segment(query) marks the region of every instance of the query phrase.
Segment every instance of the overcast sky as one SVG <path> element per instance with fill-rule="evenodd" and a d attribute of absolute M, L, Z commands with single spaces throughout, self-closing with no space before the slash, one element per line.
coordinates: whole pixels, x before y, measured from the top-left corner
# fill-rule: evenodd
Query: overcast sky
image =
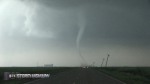
<path fill-rule="evenodd" d="M 110 55 L 108 66 L 150 66 L 150 4 L 150 0 L 0 0 L 0 66 L 42 66 L 45 64 L 54 64 L 54 66 L 79 66 L 83 63 L 89 65 L 95 63 L 96 66 L 100 66 L 104 57 L 106 62 L 107 53 L 111 54 Z M 79 54 L 79 49 L 81 53 L 81 57 Z"/>

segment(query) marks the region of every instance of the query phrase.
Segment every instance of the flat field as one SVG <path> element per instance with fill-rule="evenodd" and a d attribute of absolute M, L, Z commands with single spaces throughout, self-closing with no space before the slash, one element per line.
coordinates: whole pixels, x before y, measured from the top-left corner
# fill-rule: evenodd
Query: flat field
<path fill-rule="evenodd" d="M 101 68 L 95 68 L 98 70 L 104 73 L 106 73 L 106 74 L 118 79 L 126 83 L 127 84 L 150 84 L 150 67 L 103 67 Z"/>

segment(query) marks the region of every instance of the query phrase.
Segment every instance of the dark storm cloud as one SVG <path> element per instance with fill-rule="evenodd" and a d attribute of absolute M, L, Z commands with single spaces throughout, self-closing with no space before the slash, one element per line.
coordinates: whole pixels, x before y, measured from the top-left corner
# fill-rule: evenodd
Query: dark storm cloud
<path fill-rule="evenodd" d="M 150 31 L 149 26 L 150 28 L 150 4 L 146 3 L 148 2 L 147 0 L 143 1 L 135 1 L 137 0 L 129 1 L 121 1 L 117 0 L 115 1 L 103 1 L 96 4 L 97 1 L 93 1 L 95 4 L 91 4 L 91 2 L 85 1 L 86 4 L 90 4 L 87 6 L 87 10 L 85 14 L 87 22 L 86 25 L 86 32 L 84 36 L 88 38 L 90 38 L 90 36 L 93 38 L 99 39 L 100 38 L 110 38 L 116 40 L 125 39 L 125 41 L 132 40 L 130 41 L 140 42 L 144 42 L 148 41 L 147 44 L 149 41 Z M 84 5 L 84 3 L 76 1 L 76 3 L 81 4 L 79 5 Z M 65 4 L 62 6 L 65 7 Z M 73 1 L 72 3 L 74 3 Z"/>
<path fill-rule="evenodd" d="M 87 26 L 87 30 L 85 34 L 85 37 L 88 38 L 90 38 L 89 37 L 98 39 L 103 38 L 111 39 L 113 41 L 119 41 L 123 40 L 123 42 L 133 41 L 133 43 L 143 43 L 143 42 L 147 44 L 150 40 L 148 39 L 150 35 L 150 28 L 149 30 L 150 24 L 150 5 L 145 2 L 147 1 L 134 2 L 126 1 L 124 2 L 120 2 L 118 3 L 114 2 L 110 4 L 100 5 L 98 5 L 92 8 L 93 7 L 89 7 L 89 10 L 92 10 L 88 13 L 87 14 L 87 22 L 88 20 Z"/>
<path fill-rule="evenodd" d="M 91 3 L 89 4 L 95 3 L 93 4 L 103 2 L 104 0 L 41 0 L 37 0 L 37 2 L 46 6 L 51 7 L 58 9 L 62 9 L 71 8 L 84 5 L 84 4 L 88 4 Z M 107 1 L 109 0 L 105 0 L 106 1 Z"/>
<path fill-rule="evenodd" d="M 38 0 L 37 2 L 42 5 L 58 10 L 63 9 L 63 10 L 67 10 L 67 8 L 74 10 L 74 8 L 78 8 L 75 10 L 78 10 L 84 8 L 84 11 L 86 23 L 86 27 L 83 39 L 89 39 L 94 40 L 103 39 L 105 38 L 110 39 L 113 41 L 119 41 L 126 42 L 130 41 L 140 43 L 149 43 L 150 29 L 149 30 L 150 24 L 150 7 L 149 0 L 138 0 L 140 1 L 134 0 L 125 0 L 127 1 L 121 0 L 112 0 L 114 1 L 108 0 L 62 0 Z M 60 26 L 59 26 L 58 30 L 62 31 L 64 31 L 60 33 L 61 38 L 64 38 L 68 36 L 68 39 L 72 39 L 71 38 L 76 36 L 78 31 L 77 20 L 73 21 L 74 25 L 70 26 L 66 29 L 63 29 L 66 27 Z M 75 11 L 74 13 L 70 13 L 68 10 L 68 14 L 67 16 L 63 16 L 61 17 L 65 17 L 62 22 L 65 22 L 69 24 L 65 24 L 63 25 L 68 25 L 71 23 L 68 23 L 77 17 L 75 13 L 79 12 L 80 11 Z M 76 16 L 74 17 L 66 17 L 70 15 Z M 73 18 L 72 19 L 66 20 L 68 18 Z M 61 18 L 57 18 L 62 20 Z"/>
<path fill-rule="evenodd" d="M 94 40 L 96 41 L 102 39 L 110 39 L 113 43 L 113 41 L 122 42 L 128 42 L 128 41 L 140 43 L 144 43 L 148 44 L 149 43 L 149 39 L 148 39 L 150 35 L 149 31 L 150 31 L 149 26 L 150 28 L 150 10 L 149 12 L 150 7 L 149 0 L 138 0 L 140 1 L 134 0 L 125 0 L 127 1 L 121 0 L 112 0 L 114 1 L 108 0 L 31 0 L 33 1 L 28 0 L 26 4 L 34 5 L 30 3 L 34 3 L 36 6 L 32 8 L 31 13 L 29 20 L 27 18 L 27 29 L 29 29 L 27 33 L 31 34 L 36 35 L 42 38 L 45 37 L 51 37 L 51 35 L 64 41 L 68 42 L 69 39 L 71 41 L 76 39 L 79 29 L 79 23 L 77 22 L 80 22 L 78 18 L 81 17 L 78 13 L 82 12 L 84 13 L 85 25 L 86 26 L 85 31 L 83 35 L 82 41 L 88 39 Z"/>

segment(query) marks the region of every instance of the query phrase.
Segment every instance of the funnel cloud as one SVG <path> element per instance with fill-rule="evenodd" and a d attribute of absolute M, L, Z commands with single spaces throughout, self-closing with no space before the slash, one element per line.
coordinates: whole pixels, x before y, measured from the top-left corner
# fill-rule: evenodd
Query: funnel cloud
<path fill-rule="evenodd" d="M 86 62 L 84 56 L 83 58 L 82 53 L 80 47 L 80 42 L 84 33 L 86 25 L 86 22 L 84 13 L 83 9 L 82 11 L 80 10 L 78 14 L 78 22 L 79 30 L 77 36 L 76 43 L 77 49 L 79 53 L 79 55 L 81 58 L 83 62 L 84 65 L 85 63 Z"/>

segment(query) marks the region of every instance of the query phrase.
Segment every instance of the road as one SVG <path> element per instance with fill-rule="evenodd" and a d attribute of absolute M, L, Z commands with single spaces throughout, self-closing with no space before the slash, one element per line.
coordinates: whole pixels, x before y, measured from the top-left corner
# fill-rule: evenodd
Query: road
<path fill-rule="evenodd" d="M 42 79 L 34 81 L 27 83 L 24 84 L 126 84 L 118 80 L 103 73 L 99 71 L 93 69 L 87 68 L 80 68 L 78 69 L 71 70 L 67 72 L 63 72 L 57 75 L 47 79 Z"/>

